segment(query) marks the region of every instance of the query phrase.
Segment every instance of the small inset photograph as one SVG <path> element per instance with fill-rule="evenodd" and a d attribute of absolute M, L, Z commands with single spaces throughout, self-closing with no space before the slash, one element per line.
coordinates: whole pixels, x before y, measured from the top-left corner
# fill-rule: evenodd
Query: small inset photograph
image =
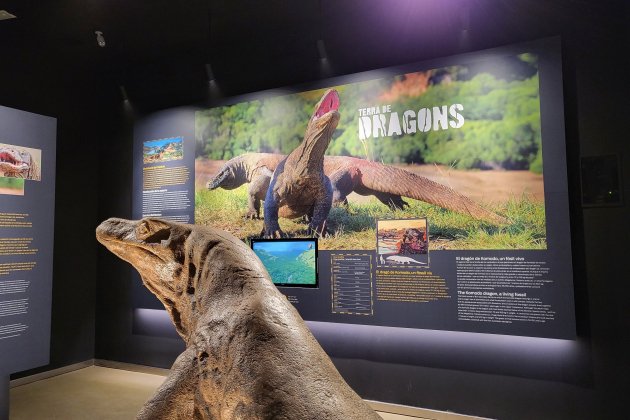
<path fill-rule="evenodd" d="M 272 282 L 278 286 L 291 287 L 291 286 L 316 288 L 318 286 L 317 267 L 317 238 L 287 238 L 285 239 L 251 239 L 251 247 L 266 268 L 271 278 Z"/>
<path fill-rule="evenodd" d="M 428 224 L 426 218 L 419 218 L 415 219 L 395 219 L 377 220 L 377 265 L 384 266 L 425 267 L 429 266 L 429 243 Z"/>
<path fill-rule="evenodd" d="M 183 159 L 183 137 L 175 137 L 171 138 L 157 140 L 147 141 L 143 143 L 143 162 L 144 164 L 177 160 Z"/>
<path fill-rule="evenodd" d="M 0 194 L 7 195 L 24 195 L 24 179 L 14 178 L 0 177 Z"/>
<path fill-rule="evenodd" d="M 32 148 L 0 143 L 0 177 L 41 181 L 41 150 Z"/>

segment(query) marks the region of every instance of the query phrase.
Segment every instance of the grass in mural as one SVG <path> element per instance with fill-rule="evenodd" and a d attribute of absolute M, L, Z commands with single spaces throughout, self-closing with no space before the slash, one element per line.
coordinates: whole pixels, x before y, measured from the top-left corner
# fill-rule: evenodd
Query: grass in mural
<path fill-rule="evenodd" d="M 408 199 L 410 206 L 404 210 L 393 211 L 376 200 L 363 204 L 351 203 L 347 209 L 334 207 L 331 211 L 328 220 L 329 235 L 319 240 L 319 249 L 374 249 L 376 244 L 376 219 L 402 219 L 427 217 L 429 222 L 430 250 L 451 249 L 547 249 L 544 204 L 522 197 L 512 199 L 500 206 L 492 209 L 510 219 L 511 223 L 505 226 L 495 226 L 436 206 Z M 195 220 L 197 224 L 207 225 L 226 230 L 242 239 L 258 237 L 263 227 L 263 220 L 248 220 L 243 218 L 247 205 L 247 185 L 234 190 L 196 191 L 195 204 Z M 283 231 L 292 237 L 305 237 L 307 224 L 299 219 L 295 220 L 279 219 Z"/>
<path fill-rule="evenodd" d="M 0 188 L 19 189 L 23 189 L 24 187 L 24 179 L 21 178 L 5 177 L 0 176 Z"/>

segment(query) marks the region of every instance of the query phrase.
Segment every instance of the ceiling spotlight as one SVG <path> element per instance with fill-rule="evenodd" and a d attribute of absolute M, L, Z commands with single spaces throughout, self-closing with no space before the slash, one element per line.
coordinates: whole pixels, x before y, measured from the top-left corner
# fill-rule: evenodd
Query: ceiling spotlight
<path fill-rule="evenodd" d="M 208 81 L 208 82 L 212 82 L 215 78 L 213 71 L 210 64 L 208 62 L 206 65 L 205 63 L 205 68 Z"/>
<path fill-rule="evenodd" d="M 470 28 L 470 19 L 471 21 L 470 12 L 470 7 L 466 5 L 459 9 L 459 17 L 461 29 L 464 32 L 468 32 Z"/>
<path fill-rule="evenodd" d="M 0 20 L 4 20 L 13 19 L 17 17 L 5 10 L 0 10 Z"/>
<path fill-rule="evenodd" d="M 106 45 L 105 39 L 102 32 L 100 31 L 95 31 L 96 37 L 97 42 L 100 47 L 105 47 Z"/>
<path fill-rule="evenodd" d="M 317 46 L 319 54 L 321 60 L 325 60 L 328 58 L 324 42 L 321 38 L 317 42 Z"/>
<path fill-rule="evenodd" d="M 122 97 L 125 102 L 127 102 L 129 101 L 129 97 L 128 97 L 126 89 L 124 85 L 120 85 L 119 87 L 121 94 Z"/>

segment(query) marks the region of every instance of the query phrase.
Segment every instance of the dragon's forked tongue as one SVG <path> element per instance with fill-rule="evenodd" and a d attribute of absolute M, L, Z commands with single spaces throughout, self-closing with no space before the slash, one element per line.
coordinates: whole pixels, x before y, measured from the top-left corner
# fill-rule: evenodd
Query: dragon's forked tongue
<path fill-rule="evenodd" d="M 319 118 L 324 115 L 333 110 L 335 111 L 339 109 L 339 97 L 337 91 L 331 90 L 333 91 L 328 92 L 321 102 L 321 103 L 315 115 L 315 118 Z"/>

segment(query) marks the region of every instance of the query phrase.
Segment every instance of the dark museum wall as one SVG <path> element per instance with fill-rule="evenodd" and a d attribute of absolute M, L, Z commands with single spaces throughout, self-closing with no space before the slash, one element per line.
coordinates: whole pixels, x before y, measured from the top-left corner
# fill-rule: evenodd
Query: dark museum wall
<path fill-rule="evenodd" d="M 115 25 L 114 8 L 97 7 L 80 26 L 89 34 L 97 23 L 109 28 L 108 51 L 94 53 L 86 60 L 74 54 L 83 47 L 58 34 L 63 46 L 34 37 L 7 48 L 22 59 L 2 63 L 0 90 L 0 104 L 58 118 L 58 137 L 51 363 L 45 370 L 93 358 L 169 368 L 184 346 L 181 340 L 132 334 L 131 268 L 96 244 L 93 231 L 99 221 L 111 216 L 131 217 L 132 142 L 134 117 L 161 109 L 212 100 L 217 91 L 208 92 L 203 63 L 211 62 L 222 95 L 229 96 L 312 81 L 318 78 L 351 73 L 559 35 L 562 42 L 566 132 L 577 325 L 576 362 L 557 374 L 562 380 L 544 380 L 497 371 L 482 371 L 475 365 L 447 368 L 438 364 L 411 365 L 384 362 L 367 350 L 337 349 L 332 341 L 322 343 L 343 375 L 363 398 L 489 417 L 517 419 L 619 418 L 628 387 L 629 370 L 626 349 L 630 341 L 630 319 L 628 309 L 630 269 L 626 261 L 630 231 L 628 206 L 630 171 L 622 170 L 623 206 L 582 209 L 580 202 L 579 160 L 581 156 L 619 154 L 623 168 L 630 158 L 626 123 L 630 110 L 627 99 L 628 58 L 627 7 L 626 2 L 557 1 L 552 4 L 530 0 L 511 2 L 474 1 L 465 20 L 458 12 L 458 1 L 342 1 L 300 2 L 271 1 L 263 7 L 235 2 L 210 6 L 199 0 L 172 9 L 171 26 L 159 16 L 159 7 L 149 10 L 148 2 L 126 9 L 130 14 Z M 325 39 L 331 68 L 321 67 L 317 56 L 316 39 Z M 118 85 L 125 84 L 132 104 L 122 102 Z M 528 365 L 517 370 L 527 373 Z M 150 32 L 157 27 L 165 32 Z"/>

